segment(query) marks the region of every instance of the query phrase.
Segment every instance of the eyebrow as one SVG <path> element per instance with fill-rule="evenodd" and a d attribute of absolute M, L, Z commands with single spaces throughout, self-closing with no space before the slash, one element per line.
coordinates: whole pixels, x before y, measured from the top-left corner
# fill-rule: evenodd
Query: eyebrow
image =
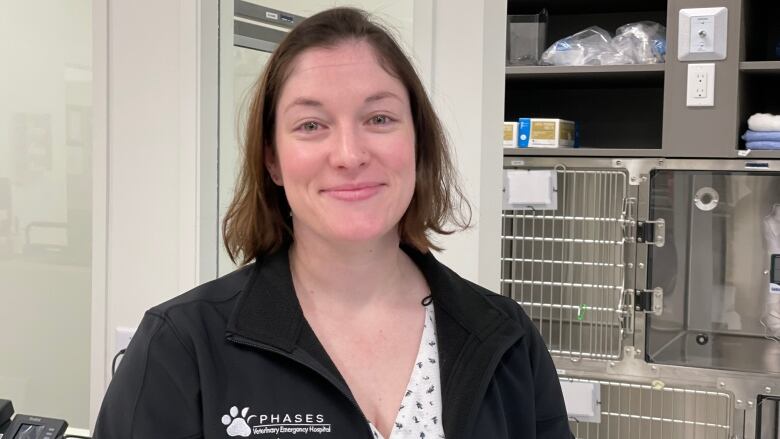
<path fill-rule="evenodd" d="M 295 106 L 320 107 L 324 106 L 322 103 L 313 99 L 301 97 L 296 99 L 286 107 L 283 113 L 285 113 Z"/>
<path fill-rule="evenodd" d="M 296 99 L 285 108 L 284 112 L 287 112 L 291 108 L 295 106 L 300 106 L 321 108 L 323 105 L 321 102 L 314 99 L 303 97 L 301 97 Z M 387 91 L 383 91 L 370 96 L 365 99 L 364 103 L 370 103 L 390 98 L 396 99 L 402 101 L 400 97 L 394 93 Z"/>
<path fill-rule="evenodd" d="M 373 95 L 365 99 L 365 103 L 369 103 L 378 101 L 384 99 L 389 98 L 393 98 L 402 101 L 400 97 L 393 93 L 388 91 L 384 91 Z"/>

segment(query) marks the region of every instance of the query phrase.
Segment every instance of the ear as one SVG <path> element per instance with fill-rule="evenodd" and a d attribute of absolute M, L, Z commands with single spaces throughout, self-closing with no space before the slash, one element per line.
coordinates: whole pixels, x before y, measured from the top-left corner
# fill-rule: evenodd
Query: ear
<path fill-rule="evenodd" d="M 265 166 L 272 180 L 275 184 L 279 186 L 283 186 L 283 180 L 281 174 L 280 169 L 276 155 L 273 148 L 269 146 L 265 146 L 264 156 Z"/>

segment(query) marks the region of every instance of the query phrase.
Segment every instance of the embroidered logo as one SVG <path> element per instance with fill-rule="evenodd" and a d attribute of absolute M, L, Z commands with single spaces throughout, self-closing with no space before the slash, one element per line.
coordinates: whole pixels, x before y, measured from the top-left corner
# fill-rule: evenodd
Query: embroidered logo
<path fill-rule="evenodd" d="M 227 427 L 227 434 L 231 437 L 241 436 L 242 437 L 248 437 L 252 434 L 252 430 L 247 423 L 256 416 L 253 415 L 248 417 L 246 417 L 250 407 L 245 407 L 241 412 L 241 416 L 238 418 L 238 407 L 234 406 L 230 408 L 229 414 L 224 415 L 221 420 L 223 424 Z"/>
<path fill-rule="evenodd" d="M 313 434 L 318 435 L 331 433 L 331 425 L 326 423 L 324 415 L 309 413 L 265 413 L 247 416 L 249 412 L 249 407 L 244 407 L 239 414 L 238 406 L 232 406 L 227 414 L 222 416 L 221 421 L 226 427 L 227 434 L 231 437 L 248 437 L 253 435 L 260 436 L 271 435 L 276 439 L 281 435 Z M 254 424 L 249 423 L 255 418 Z"/>

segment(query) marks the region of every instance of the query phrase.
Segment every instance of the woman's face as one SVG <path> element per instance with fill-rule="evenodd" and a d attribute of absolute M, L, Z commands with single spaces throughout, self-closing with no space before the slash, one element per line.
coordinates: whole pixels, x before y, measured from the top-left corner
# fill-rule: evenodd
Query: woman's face
<path fill-rule="evenodd" d="M 397 224 L 409 205 L 415 187 L 415 136 L 408 94 L 403 84 L 380 66 L 370 45 L 361 41 L 348 41 L 331 48 L 315 48 L 302 52 L 294 62 L 289 75 L 282 89 L 276 110 L 275 151 L 266 151 L 266 165 L 276 184 L 283 186 L 292 211 L 296 240 L 312 236 L 334 243 L 369 241 L 397 237 Z"/>

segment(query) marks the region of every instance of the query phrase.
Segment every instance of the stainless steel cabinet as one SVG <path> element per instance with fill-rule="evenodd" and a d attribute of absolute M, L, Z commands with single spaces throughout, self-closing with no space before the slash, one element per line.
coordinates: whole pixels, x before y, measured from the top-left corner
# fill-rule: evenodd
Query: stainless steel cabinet
<path fill-rule="evenodd" d="M 502 215 L 501 289 L 520 303 L 541 331 L 563 380 L 594 383 L 599 389 L 597 417 L 588 421 L 572 420 L 572 429 L 578 438 L 777 438 L 780 373 L 780 294 L 770 293 L 771 257 L 780 245 L 780 164 L 776 161 L 726 160 L 677 160 L 637 158 L 504 157 L 504 171 L 545 169 L 555 173 L 554 209 L 506 209 Z"/>

